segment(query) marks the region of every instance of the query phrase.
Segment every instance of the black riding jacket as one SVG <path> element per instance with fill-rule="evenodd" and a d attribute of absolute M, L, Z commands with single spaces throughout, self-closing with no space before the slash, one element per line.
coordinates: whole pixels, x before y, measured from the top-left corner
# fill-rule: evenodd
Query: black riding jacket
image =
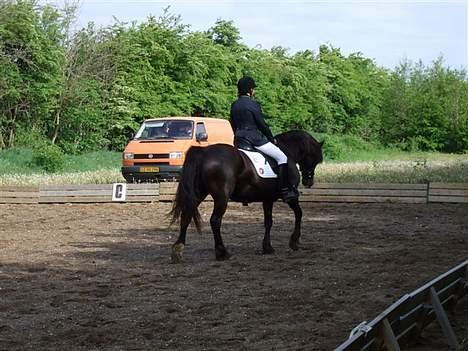
<path fill-rule="evenodd" d="M 270 130 L 263 117 L 260 105 L 256 102 L 246 95 L 242 95 L 231 105 L 230 118 L 230 122 L 236 139 L 245 139 L 253 145 L 258 146 L 264 145 L 268 142 L 274 142 L 274 138 Z"/>

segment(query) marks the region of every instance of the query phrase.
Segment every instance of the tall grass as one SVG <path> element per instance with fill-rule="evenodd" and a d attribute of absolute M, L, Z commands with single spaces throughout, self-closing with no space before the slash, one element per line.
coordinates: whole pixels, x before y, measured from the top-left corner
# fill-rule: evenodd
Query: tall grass
<path fill-rule="evenodd" d="M 79 172 L 92 171 L 100 169 L 111 169 L 120 167 L 121 157 L 121 153 L 117 152 L 103 151 L 96 151 L 80 155 L 66 155 L 63 169 L 67 172 Z M 17 148 L 3 151 L 0 152 L 0 175 L 11 174 L 32 174 L 41 173 L 42 169 L 32 162 L 33 154 L 33 150 L 26 148 Z"/>
<path fill-rule="evenodd" d="M 445 155 L 440 159 L 430 157 L 428 158 L 415 158 L 411 160 L 370 161 L 364 162 L 327 162 L 317 167 L 316 178 L 316 182 L 345 183 L 409 183 L 418 184 L 432 182 L 461 182 L 468 183 L 468 160 L 455 156 L 451 158 Z M 410 157 L 406 155 L 402 158 Z"/>
<path fill-rule="evenodd" d="M 52 173 L 38 173 L 25 175 L 23 174 L 18 174 L 0 175 L 0 186 L 15 185 L 21 186 L 32 185 L 48 185 L 83 184 L 106 184 L 120 182 L 126 182 L 120 173 L 120 169 L 100 169 L 102 170 L 73 172 Z"/>
<path fill-rule="evenodd" d="M 22 148 L 13 149 L 7 150 L 0 152 L 0 176 L 11 174 L 20 174 L 27 175 L 36 173 L 41 171 L 40 169 L 32 164 L 32 151 L 29 149 Z"/>
<path fill-rule="evenodd" d="M 41 169 L 32 162 L 32 150 L 22 148 L 0 152 L 0 185 L 28 185 L 51 184 L 101 184 L 125 181 L 120 173 L 121 159 L 121 153 L 117 152 L 100 151 L 79 155 L 66 155 L 62 171 L 54 173 L 49 173 Z"/>
<path fill-rule="evenodd" d="M 439 182 L 468 182 L 468 155 L 460 155 L 416 152 L 410 153 L 393 150 L 378 148 L 351 150 L 349 148 L 334 160 L 327 159 L 316 168 L 316 182 L 347 183 L 416 183 Z M 48 173 L 39 169 L 31 164 L 31 150 L 25 149 L 18 149 L 0 152 L 0 186 L 5 185 L 77 184 L 104 184 L 124 181 L 120 171 L 121 164 L 119 152 L 100 151 L 77 156 L 66 156 L 64 170 L 57 173 Z"/>

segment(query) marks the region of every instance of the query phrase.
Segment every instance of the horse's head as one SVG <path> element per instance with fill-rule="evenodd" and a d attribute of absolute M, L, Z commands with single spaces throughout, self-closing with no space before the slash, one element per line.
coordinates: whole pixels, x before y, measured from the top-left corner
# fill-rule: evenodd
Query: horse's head
<path fill-rule="evenodd" d="M 281 134 L 276 137 L 279 143 L 280 148 L 286 153 L 288 157 L 298 164 L 301 172 L 303 186 L 310 188 L 314 183 L 315 169 L 317 165 L 323 161 L 322 148 L 323 143 L 318 141 L 305 131 L 291 131 Z"/>
<path fill-rule="evenodd" d="M 297 161 L 298 162 L 302 177 L 302 185 L 308 188 L 312 187 L 314 183 L 315 170 L 317 165 L 323 161 L 322 147 L 323 143 L 316 140 L 311 136 L 307 134 L 311 139 L 306 143 L 306 149 L 303 154 L 301 159 Z"/>

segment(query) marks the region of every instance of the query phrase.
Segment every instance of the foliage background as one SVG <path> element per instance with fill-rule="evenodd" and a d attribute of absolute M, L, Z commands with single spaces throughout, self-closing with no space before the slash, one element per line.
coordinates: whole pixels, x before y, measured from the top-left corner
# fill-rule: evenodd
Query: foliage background
<path fill-rule="evenodd" d="M 267 51 L 243 45 L 239 31 L 231 21 L 218 20 L 207 32 L 191 31 L 178 17 L 166 11 L 159 18 L 149 17 L 144 23 L 119 23 L 99 29 L 92 23 L 77 32 L 70 31 L 77 10 L 72 6 L 61 9 L 49 6 L 41 6 L 33 0 L 0 0 L 0 149 L 54 144 L 68 155 L 103 149 L 122 151 L 129 134 L 145 119 L 151 117 L 185 115 L 228 117 L 230 104 L 236 97 L 235 83 L 244 74 L 252 75 L 257 81 L 257 98 L 274 133 L 294 128 L 307 130 L 329 141 L 331 150 L 339 135 L 358 143 L 396 147 L 400 149 L 464 153 L 468 151 L 468 84 L 466 71 L 445 67 L 441 57 L 428 65 L 403 61 L 394 71 L 377 66 L 374 61 L 358 53 L 343 55 L 339 49 L 329 45 L 321 46 L 318 52 L 308 50 L 291 54 L 280 46 Z"/>

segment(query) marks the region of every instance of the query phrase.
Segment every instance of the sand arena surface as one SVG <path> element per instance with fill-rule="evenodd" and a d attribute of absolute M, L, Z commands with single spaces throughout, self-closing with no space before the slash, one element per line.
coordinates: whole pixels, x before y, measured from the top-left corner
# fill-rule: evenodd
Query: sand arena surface
<path fill-rule="evenodd" d="M 293 227 L 293 214 L 284 204 L 275 204 L 272 243 L 277 253 L 267 256 L 258 254 L 263 236 L 263 211 L 260 204 L 244 207 L 231 203 L 222 225 L 223 239 L 233 258 L 225 262 L 215 262 L 212 236 L 208 226 L 211 204 L 203 204 L 201 210 L 205 223 L 203 235 L 197 234 L 193 228 L 189 229 L 183 264 L 170 264 L 170 249 L 177 236 L 178 227 L 168 228 L 169 203 L 151 204 L 27 205 L 0 205 L 0 350 L 332 350 L 344 341 L 352 328 L 364 320 L 370 321 L 403 294 L 410 292 L 468 258 L 468 205 L 336 204 L 303 204 L 304 213 L 300 251 L 292 252 L 287 246 Z M 468 300 L 464 299 L 450 318 L 460 342 L 468 348 Z M 409 350 L 449 350 L 435 322 L 424 334 L 421 344 Z"/>

